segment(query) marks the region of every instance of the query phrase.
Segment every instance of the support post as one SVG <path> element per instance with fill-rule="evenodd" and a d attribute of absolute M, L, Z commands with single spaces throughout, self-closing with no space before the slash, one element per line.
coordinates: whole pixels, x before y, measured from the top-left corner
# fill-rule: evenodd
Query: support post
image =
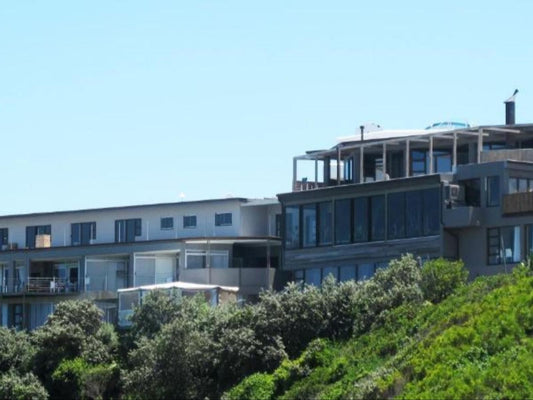
<path fill-rule="evenodd" d="M 410 175 L 410 142 L 407 138 L 406 142 L 405 153 L 405 177 L 409 177 Z"/>
<path fill-rule="evenodd" d="M 364 149 L 362 145 L 360 148 L 360 155 L 359 160 L 360 164 L 359 173 L 360 178 L 359 183 L 364 183 Z"/>
<path fill-rule="evenodd" d="M 478 131 L 478 135 L 477 154 L 477 162 L 478 164 L 481 163 L 481 154 L 483 147 L 483 131 L 484 130 L 480 129 Z"/>
<path fill-rule="evenodd" d="M 293 159 L 293 191 L 297 190 L 296 189 L 297 175 L 297 159 L 295 156 Z"/>
<path fill-rule="evenodd" d="M 457 132 L 454 132 L 453 137 L 453 141 L 452 160 L 452 171 L 454 172 L 456 171 L 457 163 Z"/>
<path fill-rule="evenodd" d="M 318 159 L 315 159 L 315 188 L 318 188 Z"/>
<path fill-rule="evenodd" d="M 337 146 L 337 164 L 336 168 L 337 174 L 337 185 L 340 185 L 341 183 L 341 162 L 340 164 L 341 156 L 341 151 L 340 146 Z"/>
<path fill-rule="evenodd" d="M 383 172 L 383 176 L 382 180 L 386 180 L 387 174 L 387 158 L 386 147 L 386 143 L 383 143 L 382 150 L 382 158 Z"/>
<path fill-rule="evenodd" d="M 429 174 L 433 174 L 434 172 L 434 165 L 433 158 L 434 160 L 433 149 L 433 137 L 430 137 L 429 140 Z"/>

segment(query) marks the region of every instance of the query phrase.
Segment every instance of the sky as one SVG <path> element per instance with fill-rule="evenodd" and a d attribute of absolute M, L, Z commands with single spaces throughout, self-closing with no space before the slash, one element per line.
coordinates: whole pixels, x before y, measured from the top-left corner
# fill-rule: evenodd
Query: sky
<path fill-rule="evenodd" d="M 517 88 L 516 122 L 533 122 L 533 1 L 512 1 L 347 1 L 156 1 L 115 0 L 95 1 L 0 1 L 0 162 L 4 169 L 0 182 L 0 215 L 216 198 L 231 196 L 262 198 L 291 191 L 292 157 L 313 149 L 332 148 L 337 137 L 354 134 L 362 123 L 373 122 L 390 129 L 422 128 L 434 122 L 453 119 L 465 120 L 474 125 L 504 124 L 504 101 Z"/>

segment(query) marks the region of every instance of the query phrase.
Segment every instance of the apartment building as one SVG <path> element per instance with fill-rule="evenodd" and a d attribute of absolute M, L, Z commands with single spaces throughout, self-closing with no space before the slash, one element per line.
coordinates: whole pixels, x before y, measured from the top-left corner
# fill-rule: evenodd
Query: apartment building
<path fill-rule="evenodd" d="M 278 269 L 281 257 L 280 234 L 280 206 L 276 199 L 225 198 L 209 200 L 18 215 L 0 216 L 0 308 L 2 325 L 22 329 L 33 329 L 44 323 L 58 301 L 71 298 L 89 298 L 102 308 L 108 321 L 115 322 L 117 317 L 117 289 L 167 283 L 176 281 L 238 288 L 238 295 L 243 298 L 256 296 L 261 289 L 275 288 L 282 283 Z"/>
<path fill-rule="evenodd" d="M 421 130 L 383 130 L 379 126 L 361 127 L 361 134 L 339 139 L 337 144 L 330 149 L 308 152 L 293 159 L 293 187 L 291 192 L 278 195 L 283 211 L 283 269 L 291 273 L 292 279 L 318 285 L 329 273 L 340 280 L 367 279 L 390 260 L 409 252 L 423 260 L 439 257 L 463 260 L 472 277 L 506 271 L 533 252 L 533 124 L 516 124 L 514 119 L 514 96 L 506 102 L 506 121 L 504 125 L 476 126 L 455 122 L 438 123 Z"/>

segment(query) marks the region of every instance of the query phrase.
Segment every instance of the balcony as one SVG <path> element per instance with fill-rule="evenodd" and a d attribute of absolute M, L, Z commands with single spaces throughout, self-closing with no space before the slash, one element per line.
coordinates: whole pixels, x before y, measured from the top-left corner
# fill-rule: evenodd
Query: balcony
<path fill-rule="evenodd" d="M 443 221 L 444 227 L 449 228 L 458 228 L 479 226 L 483 223 L 482 218 L 482 213 L 480 207 L 467 206 L 455 206 L 451 208 L 445 208 L 443 211 Z"/>
<path fill-rule="evenodd" d="M 72 281 L 55 277 L 39 277 L 37 278 L 29 278 L 27 282 L 18 279 L 12 280 L 14 279 L 3 280 L 0 288 L 2 293 L 7 294 L 64 294 L 75 293 L 79 291 L 79 285 L 77 281 Z"/>
<path fill-rule="evenodd" d="M 503 196 L 502 210 L 502 214 L 505 215 L 532 213 L 533 211 L 533 192 L 517 192 L 519 193 L 508 194 Z"/>

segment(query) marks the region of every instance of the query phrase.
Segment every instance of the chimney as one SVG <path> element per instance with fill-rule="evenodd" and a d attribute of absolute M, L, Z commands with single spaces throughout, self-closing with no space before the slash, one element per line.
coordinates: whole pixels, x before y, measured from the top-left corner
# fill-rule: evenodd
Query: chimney
<path fill-rule="evenodd" d="M 360 126 L 361 142 L 364 140 L 364 125 L 362 125 Z"/>
<path fill-rule="evenodd" d="M 508 125 L 514 125 L 515 123 L 515 99 L 517 92 L 518 94 L 518 89 L 516 89 L 511 97 L 504 102 L 505 103 L 506 115 L 506 119 L 505 124 Z"/>

